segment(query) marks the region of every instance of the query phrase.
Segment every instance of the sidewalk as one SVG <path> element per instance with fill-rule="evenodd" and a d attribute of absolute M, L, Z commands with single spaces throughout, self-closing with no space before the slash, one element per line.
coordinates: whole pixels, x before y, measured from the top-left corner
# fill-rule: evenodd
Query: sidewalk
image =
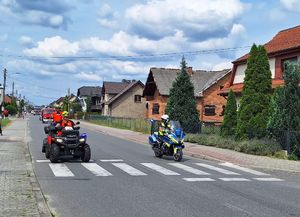
<path fill-rule="evenodd" d="M 184 154 L 194 157 L 213 160 L 224 162 L 229 162 L 243 166 L 249 167 L 260 168 L 275 170 L 279 170 L 295 172 L 300 172 L 300 161 L 292 161 L 273 158 L 262 156 L 251 155 L 238 152 L 232 150 L 224 149 L 213 147 L 189 143 L 186 142 L 185 145 Z M 97 125 L 85 121 L 81 121 L 81 125 L 100 132 L 110 135 L 118 137 L 137 142 L 143 144 L 148 144 L 148 135 L 140 133 L 127 130 L 120 129 Z"/>
<path fill-rule="evenodd" d="M 28 142 L 27 135 L 27 121 L 22 119 L 14 119 L 7 127 L 3 129 L 3 136 L 0 136 L 0 212 L 0 216 L 7 217 L 27 216 L 30 217 L 50 217 L 51 215 L 42 194 L 33 171 L 32 164 L 27 142 Z"/>

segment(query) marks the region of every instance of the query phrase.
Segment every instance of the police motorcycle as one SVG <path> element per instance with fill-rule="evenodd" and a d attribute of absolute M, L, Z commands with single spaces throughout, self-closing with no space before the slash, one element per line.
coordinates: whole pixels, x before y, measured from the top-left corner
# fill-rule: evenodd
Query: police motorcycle
<path fill-rule="evenodd" d="M 164 155 L 169 156 L 173 156 L 174 160 L 177 161 L 181 161 L 183 156 L 183 151 L 182 151 L 185 146 L 183 145 L 185 135 L 183 131 L 182 127 L 179 121 L 170 121 L 170 128 L 169 132 L 168 132 L 163 135 L 159 135 L 159 121 L 153 120 L 151 120 L 151 134 L 149 137 L 149 143 L 152 147 L 153 150 L 156 157 L 160 158 Z"/>
<path fill-rule="evenodd" d="M 50 159 L 51 163 L 55 163 L 63 157 L 73 157 L 73 159 L 80 159 L 84 162 L 89 162 L 91 157 L 91 151 L 90 147 L 87 143 L 87 134 L 79 132 L 80 127 L 78 126 L 79 122 L 78 121 L 74 127 L 67 127 L 63 128 L 60 126 L 54 126 L 53 124 L 44 127 L 45 134 L 47 134 L 47 138 L 44 139 L 42 152 L 45 153 L 45 157 Z"/>

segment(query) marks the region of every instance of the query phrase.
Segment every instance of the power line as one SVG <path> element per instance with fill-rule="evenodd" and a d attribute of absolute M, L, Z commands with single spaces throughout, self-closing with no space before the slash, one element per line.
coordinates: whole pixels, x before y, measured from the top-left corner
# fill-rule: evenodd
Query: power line
<path fill-rule="evenodd" d="M 217 53 L 228 52 L 246 49 L 248 49 L 252 46 L 243 46 L 239 47 L 224 48 L 216 49 L 199 50 L 191 51 L 174 52 L 166 53 L 149 54 L 131 55 L 127 55 L 121 56 L 123 55 L 117 56 L 118 55 L 98 56 L 58 56 L 44 57 L 33 55 L 26 56 L 26 55 L 1 54 L 0 55 L 0 56 L 5 57 L 23 59 L 44 60 L 50 60 L 48 59 L 57 60 L 61 60 L 61 59 L 73 61 L 80 60 L 88 61 L 101 60 L 112 60 L 133 59 L 137 59 L 167 57 L 172 57 L 185 55 L 189 56 L 190 55 L 207 54 L 212 53 Z"/>

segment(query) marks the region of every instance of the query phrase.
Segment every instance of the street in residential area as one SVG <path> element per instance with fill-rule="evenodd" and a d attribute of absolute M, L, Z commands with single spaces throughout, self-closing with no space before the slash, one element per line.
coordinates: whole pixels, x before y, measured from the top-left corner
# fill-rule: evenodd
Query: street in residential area
<path fill-rule="evenodd" d="M 267 1 L 251 0 L 152 0 L 103 1 L 89 0 L 0 0 L 0 217 L 205 217 L 300 217 L 300 49 L 299 0 L 271 0 Z"/>
<path fill-rule="evenodd" d="M 52 213 L 58 216 L 172 216 L 237 216 L 296 216 L 300 213 L 299 206 L 299 194 L 298 190 L 300 186 L 299 173 L 285 171 L 257 169 L 242 167 L 234 164 L 198 159 L 186 156 L 179 164 L 168 158 L 159 159 L 154 157 L 149 146 L 104 134 L 90 127 L 80 129 L 88 134 L 88 140 L 93 150 L 91 163 L 85 163 L 75 160 L 53 164 L 48 161 L 41 152 L 41 142 L 44 137 L 43 124 L 35 117 L 29 117 L 28 122 L 29 149 L 31 154 L 33 166 L 36 178 Z M 18 120 L 12 126 L 23 124 L 27 121 Z M 13 180 L 8 179 L 4 183 L 9 183 Z M 6 201 L 2 194 L 1 201 Z M 30 204 L 23 204 L 31 209 Z M 16 201 L 10 200 L 13 205 Z M 13 192 L 7 192 L 8 196 Z"/>

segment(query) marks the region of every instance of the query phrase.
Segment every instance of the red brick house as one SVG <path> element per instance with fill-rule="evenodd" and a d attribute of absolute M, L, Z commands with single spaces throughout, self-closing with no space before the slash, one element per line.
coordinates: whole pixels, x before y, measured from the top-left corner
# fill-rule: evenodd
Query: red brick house
<path fill-rule="evenodd" d="M 272 75 L 272 87 L 275 88 L 284 84 L 283 75 L 284 67 L 286 62 L 298 62 L 300 59 L 300 25 L 295 27 L 283 30 L 278 33 L 268 42 L 264 46 L 267 52 L 269 60 L 270 67 Z M 234 91 L 237 97 L 238 107 L 240 97 L 243 87 L 243 83 L 245 75 L 245 70 L 247 66 L 247 60 L 250 54 L 247 54 L 233 61 L 233 67 L 231 76 L 228 82 L 222 90 L 218 93 L 221 95 L 226 96 L 231 88 Z"/>
<path fill-rule="evenodd" d="M 226 99 L 218 94 L 220 89 L 223 87 L 230 77 L 231 70 L 227 69 L 219 71 L 211 71 L 197 70 L 193 71 L 191 67 L 187 70 L 191 78 L 191 80 L 194 86 L 194 95 L 197 101 L 197 108 L 200 114 L 199 119 L 204 122 L 209 123 L 221 123 L 223 120 L 223 114 L 224 106 L 226 103 Z M 143 95 L 146 99 L 146 111 L 145 118 L 150 119 L 159 119 L 165 112 L 169 95 L 169 91 L 173 82 L 176 78 L 181 69 L 153 68 L 151 68 L 149 72 L 143 93 Z"/>

